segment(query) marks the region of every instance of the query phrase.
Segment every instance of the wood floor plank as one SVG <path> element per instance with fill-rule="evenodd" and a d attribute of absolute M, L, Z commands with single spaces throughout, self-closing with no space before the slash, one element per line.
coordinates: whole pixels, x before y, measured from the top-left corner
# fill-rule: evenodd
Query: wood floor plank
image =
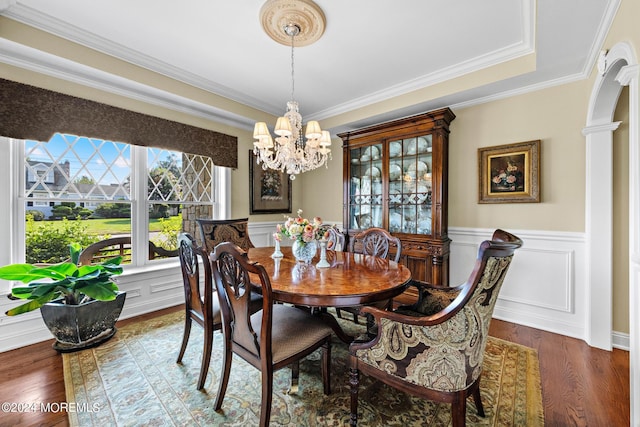
<path fill-rule="evenodd" d="M 546 426 L 626 426 L 630 425 L 629 384 L 629 352 L 615 349 L 611 352 L 592 348 L 582 341 L 544 331 L 494 319 L 489 332 L 493 336 L 534 348 L 538 351 Z M 53 340 L 6 352 L 0 354 L 0 402 L 31 403 L 65 403 L 65 392 L 62 367 L 62 357 L 51 347 Z M 0 413 L 0 426 L 68 426 L 68 420 L 66 412 L 37 412 Z M 180 305 L 165 310 L 118 322 L 118 326 L 183 309 Z"/>

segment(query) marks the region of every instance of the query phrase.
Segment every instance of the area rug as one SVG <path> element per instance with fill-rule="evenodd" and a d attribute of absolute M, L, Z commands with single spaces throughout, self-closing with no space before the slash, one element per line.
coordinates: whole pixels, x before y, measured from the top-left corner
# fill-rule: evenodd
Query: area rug
<path fill-rule="evenodd" d="M 68 412 L 70 426 L 258 426 L 260 406 L 261 380 L 258 370 L 234 355 L 229 385 L 220 413 L 213 410 L 221 368 L 222 335 L 216 331 L 209 374 L 203 391 L 196 390 L 201 358 L 203 336 L 202 329 L 196 325 L 192 326 L 191 337 L 182 365 L 175 362 L 183 331 L 184 313 L 180 312 L 123 326 L 110 341 L 96 348 L 62 355 L 67 402 L 74 404 L 73 410 Z M 487 345 L 481 382 L 481 392 L 486 418 L 478 417 L 472 398 L 467 400 L 467 426 L 540 426 L 544 424 L 538 360 L 536 350 L 491 337 Z M 286 394 L 290 381 L 290 370 L 286 368 L 275 372 L 271 425 L 294 426 L 343 426 L 348 424 L 350 399 L 348 382 L 347 345 L 335 339 L 332 348 L 332 394 L 326 397 L 322 391 L 319 350 L 301 362 L 298 394 Z M 432 402 L 402 393 L 362 374 L 359 401 L 359 426 L 447 426 L 451 424 L 450 405 Z M 349 321 L 339 320 L 352 334 L 360 327 Z"/>

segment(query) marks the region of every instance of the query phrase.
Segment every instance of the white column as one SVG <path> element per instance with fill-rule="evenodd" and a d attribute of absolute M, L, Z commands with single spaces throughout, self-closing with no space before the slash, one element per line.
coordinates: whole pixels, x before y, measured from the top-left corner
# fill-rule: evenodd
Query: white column
<path fill-rule="evenodd" d="M 586 137 L 586 231 L 588 244 L 587 265 L 590 271 L 588 275 L 587 310 L 586 324 L 587 328 L 586 341 L 592 346 L 608 350 L 612 350 L 612 239 L 613 203 L 612 199 L 613 181 L 613 149 L 612 145 L 613 131 L 621 124 L 617 122 L 583 128 L 583 133 Z"/>

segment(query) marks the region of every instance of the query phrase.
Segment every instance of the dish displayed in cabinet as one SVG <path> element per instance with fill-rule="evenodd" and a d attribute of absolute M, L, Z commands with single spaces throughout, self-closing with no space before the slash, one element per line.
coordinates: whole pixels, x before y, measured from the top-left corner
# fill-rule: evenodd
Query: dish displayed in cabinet
<path fill-rule="evenodd" d="M 415 154 L 430 152 L 431 148 L 429 143 L 426 138 L 422 137 L 417 138 L 409 139 L 405 146 L 406 149 L 405 154 L 410 155 L 417 155 Z"/>
<path fill-rule="evenodd" d="M 402 170 L 402 168 L 397 164 L 391 164 L 389 167 L 389 180 L 392 181 L 397 181 L 401 179 L 403 175 Z"/>
<path fill-rule="evenodd" d="M 381 172 L 379 168 L 374 166 L 370 168 L 365 171 L 365 176 L 370 178 L 374 180 L 379 180 L 381 177 Z"/>
<path fill-rule="evenodd" d="M 389 156 L 393 158 L 393 157 L 397 157 L 401 155 L 402 153 L 402 146 L 401 142 L 397 141 L 394 141 L 389 143 Z"/>
<path fill-rule="evenodd" d="M 432 220 L 428 219 L 427 220 L 423 220 L 418 222 L 417 232 L 421 234 L 430 234 L 431 232 L 431 221 Z"/>
<path fill-rule="evenodd" d="M 408 166 L 407 172 L 410 178 L 415 180 L 416 179 L 427 179 L 426 174 L 430 171 L 428 166 L 425 162 L 419 161 L 417 163 L 413 163 Z"/>
<path fill-rule="evenodd" d="M 367 148 L 366 148 L 363 154 L 360 158 L 361 163 L 362 162 L 366 162 L 372 160 L 378 160 L 380 157 L 380 150 L 375 146 L 371 146 Z"/>

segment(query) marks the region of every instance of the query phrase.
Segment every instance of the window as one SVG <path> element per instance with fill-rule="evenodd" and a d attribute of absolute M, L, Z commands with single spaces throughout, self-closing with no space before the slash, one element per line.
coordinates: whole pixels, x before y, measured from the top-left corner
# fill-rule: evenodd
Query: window
<path fill-rule="evenodd" d="M 166 250 L 177 256 L 177 233 L 183 229 L 183 215 L 192 218 L 204 216 L 211 217 L 214 211 L 214 164 L 208 157 L 71 135 L 55 134 L 49 142 L 22 141 L 21 162 L 24 167 L 24 183 L 19 185 L 22 211 L 17 217 L 26 219 L 24 230 L 24 253 L 27 262 L 59 262 L 68 256 L 68 241 L 77 241 L 84 247 L 96 241 L 118 236 L 130 236 L 132 243 L 131 263 L 137 265 L 158 261 L 155 252 L 149 250 L 149 242 Z"/>

